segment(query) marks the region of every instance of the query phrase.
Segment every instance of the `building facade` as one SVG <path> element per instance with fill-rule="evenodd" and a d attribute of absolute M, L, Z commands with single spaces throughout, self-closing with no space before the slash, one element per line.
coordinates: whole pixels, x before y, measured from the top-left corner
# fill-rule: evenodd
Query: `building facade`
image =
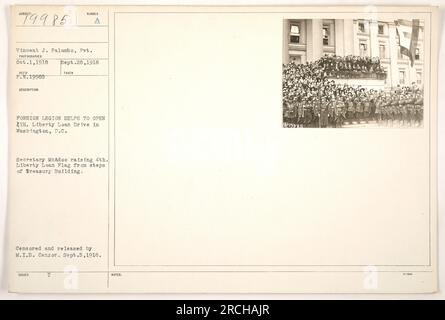
<path fill-rule="evenodd" d="M 401 53 L 395 22 L 391 21 L 352 19 L 298 19 L 284 21 L 283 48 L 283 63 L 294 61 L 299 64 L 308 61 L 314 61 L 325 55 L 333 55 L 344 56 L 351 55 L 373 57 L 379 57 L 382 65 L 388 75 L 383 86 L 390 88 L 399 85 L 410 85 L 414 82 L 419 86 L 423 87 L 424 28 L 421 20 L 415 56 L 414 64 L 411 68 L 410 58 Z"/>

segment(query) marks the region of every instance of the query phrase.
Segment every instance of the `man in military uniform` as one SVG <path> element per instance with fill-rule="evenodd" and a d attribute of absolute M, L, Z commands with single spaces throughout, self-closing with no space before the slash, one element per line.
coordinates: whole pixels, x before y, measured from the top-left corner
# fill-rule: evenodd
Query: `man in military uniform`
<path fill-rule="evenodd" d="M 416 120 L 416 116 L 415 105 L 416 101 L 414 95 L 414 93 L 411 93 L 409 96 L 407 103 L 408 112 L 409 124 L 411 126 L 415 124 Z"/>
<path fill-rule="evenodd" d="M 383 122 L 386 127 L 388 124 L 388 105 L 386 95 L 381 96 L 380 109 L 381 114 L 380 115 L 382 124 Z"/>
<path fill-rule="evenodd" d="M 347 108 L 346 116 L 349 124 L 352 124 L 354 117 L 355 110 L 354 105 L 354 104 L 353 100 L 351 96 L 348 96 L 347 100 L 346 101 L 346 110 Z"/>
<path fill-rule="evenodd" d="M 327 101 L 328 111 L 328 116 L 329 114 L 328 121 L 328 126 L 336 128 L 335 127 L 335 115 L 337 104 L 337 103 L 334 97 L 332 96 L 331 95 L 331 99 Z"/>
<path fill-rule="evenodd" d="M 293 127 L 294 115 L 294 107 L 293 102 L 289 101 L 287 101 L 285 105 L 285 115 L 284 117 L 285 127 Z"/>
<path fill-rule="evenodd" d="M 322 98 L 320 111 L 319 112 L 319 118 L 320 126 L 321 128 L 325 128 L 328 126 L 329 116 L 329 105 L 328 101 L 324 98 Z"/>
<path fill-rule="evenodd" d="M 299 104 L 298 102 L 297 113 L 297 127 L 303 127 L 304 121 L 304 106 L 306 102 L 306 98 L 303 98 L 301 102 Z"/>
<path fill-rule="evenodd" d="M 320 120 L 319 122 L 320 116 L 321 101 L 318 97 L 314 99 L 313 104 L 313 112 L 312 127 L 316 128 L 320 127 Z"/>
<path fill-rule="evenodd" d="M 313 121 L 313 108 L 312 103 L 311 101 L 307 101 L 307 105 L 305 106 L 304 119 L 304 127 L 312 127 Z"/>
<path fill-rule="evenodd" d="M 372 120 L 377 120 L 375 119 L 376 105 L 376 101 L 378 97 L 378 92 L 371 90 L 371 94 L 369 98 L 370 109 L 370 113 L 369 118 Z"/>
<path fill-rule="evenodd" d="M 423 118 L 423 96 L 419 89 L 417 90 L 415 94 L 414 102 L 415 116 L 416 121 L 418 126 L 419 126 L 422 124 Z"/>
<path fill-rule="evenodd" d="M 408 115 L 406 106 L 407 102 L 406 100 L 405 93 L 401 92 L 398 98 L 398 108 L 399 122 L 399 126 L 403 126 L 407 125 L 408 121 Z"/>
<path fill-rule="evenodd" d="M 355 118 L 359 124 L 363 118 L 363 109 L 362 98 L 360 95 L 356 97 L 354 101 L 356 114 Z"/>
<path fill-rule="evenodd" d="M 282 111 L 283 113 L 283 126 L 286 127 L 288 122 L 288 104 L 287 100 L 284 100 L 283 103 Z"/>
<path fill-rule="evenodd" d="M 298 112 L 298 101 L 296 97 L 295 97 L 291 104 L 292 106 L 291 117 L 290 121 L 291 123 L 291 127 L 295 128 L 296 126 L 297 128 Z"/>
<path fill-rule="evenodd" d="M 335 113 L 334 118 L 335 116 L 335 127 L 337 128 L 341 128 L 343 124 L 343 122 L 345 118 L 345 105 L 342 99 L 339 99 L 336 104 Z"/>
<path fill-rule="evenodd" d="M 399 104 L 398 99 L 398 95 L 397 93 L 393 93 L 391 99 L 390 106 L 391 104 L 390 111 L 390 116 L 391 126 L 393 126 L 395 121 L 399 119 L 399 112 L 398 108 Z"/>
<path fill-rule="evenodd" d="M 359 123 L 359 100 L 357 96 L 353 96 L 352 98 L 353 108 L 353 121 Z"/>
<path fill-rule="evenodd" d="M 406 126 L 410 126 L 411 124 L 411 115 L 412 109 L 410 105 L 411 105 L 411 94 L 407 92 L 405 97 L 402 98 L 403 104 L 403 115 L 404 113 L 403 121 L 403 125 Z"/>
<path fill-rule="evenodd" d="M 408 124 L 409 118 L 406 98 L 402 96 L 399 99 L 399 107 L 401 118 L 401 125 L 405 126 Z"/>
<path fill-rule="evenodd" d="M 362 99 L 363 111 L 363 117 L 366 123 L 368 123 L 370 115 L 370 105 L 369 96 L 368 98 L 365 94 Z"/>
<path fill-rule="evenodd" d="M 377 95 L 373 102 L 375 110 L 374 111 L 374 119 L 380 126 L 382 119 L 382 99 L 380 95 Z"/>

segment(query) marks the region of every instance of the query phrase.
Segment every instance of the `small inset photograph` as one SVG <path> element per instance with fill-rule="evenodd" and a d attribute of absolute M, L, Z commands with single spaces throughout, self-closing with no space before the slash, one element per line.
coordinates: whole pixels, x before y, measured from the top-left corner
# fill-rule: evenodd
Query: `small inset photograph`
<path fill-rule="evenodd" d="M 286 19 L 283 24 L 282 112 L 284 128 L 370 128 L 375 127 L 414 128 L 423 126 L 424 94 L 424 21 L 419 19 L 409 20 L 321 19 Z"/>

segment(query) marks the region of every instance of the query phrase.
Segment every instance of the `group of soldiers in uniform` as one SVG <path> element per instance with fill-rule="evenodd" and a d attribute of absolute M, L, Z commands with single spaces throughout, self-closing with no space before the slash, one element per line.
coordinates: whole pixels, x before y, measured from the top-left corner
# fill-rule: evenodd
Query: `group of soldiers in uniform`
<path fill-rule="evenodd" d="M 374 122 L 378 125 L 387 126 L 421 126 L 423 119 L 423 92 L 413 84 L 412 86 L 398 87 L 389 91 L 372 89 L 368 90 L 359 86 L 352 86 L 345 84 L 336 84 L 334 80 L 330 79 L 318 61 L 313 63 L 299 64 L 292 62 L 284 66 L 283 71 L 283 126 L 288 127 L 318 127 L 322 128 L 331 127 L 336 128 L 349 125 Z"/>

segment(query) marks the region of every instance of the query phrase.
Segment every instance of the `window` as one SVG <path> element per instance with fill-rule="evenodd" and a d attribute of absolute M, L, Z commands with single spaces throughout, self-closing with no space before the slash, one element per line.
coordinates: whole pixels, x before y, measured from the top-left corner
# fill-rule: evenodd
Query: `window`
<path fill-rule="evenodd" d="M 385 59 L 386 57 L 386 49 L 385 45 L 381 44 L 379 46 L 379 55 L 380 59 Z"/>
<path fill-rule="evenodd" d="M 291 28 L 291 33 L 300 34 L 300 30 L 299 25 L 292 25 Z"/>
<path fill-rule="evenodd" d="M 295 44 L 299 44 L 300 42 L 300 26 L 297 24 L 293 24 L 292 26 L 291 24 L 290 37 L 290 43 Z"/>
<path fill-rule="evenodd" d="M 360 55 L 361 56 L 363 57 L 368 55 L 367 52 L 367 43 L 363 42 L 362 41 L 359 45 Z"/>
<path fill-rule="evenodd" d="M 420 60 L 420 50 L 421 49 L 417 48 L 415 50 L 415 60 Z"/>
<path fill-rule="evenodd" d="M 399 84 L 401 85 L 405 85 L 405 72 L 404 70 L 400 70 L 399 73 Z"/>
<path fill-rule="evenodd" d="M 419 85 L 423 84 L 422 83 L 422 73 L 421 71 L 417 71 L 416 74 L 416 83 Z"/>
<path fill-rule="evenodd" d="M 400 45 L 399 44 L 398 57 L 399 59 L 403 59 L 402 49 Z"/>
<path fill-rule="evenodd" d="M 296 35 L 291 35 L 290 38 L 290 43 L 297 44 L 299 44 L 300 41 L 300 37 Z"/>
<path fill-rule="evenodd" d="M 323 45 L 329 45 L 329 28 L 327 27 L 323 27 Z"/>
<path fill-rule="evenodd" d="M 359 22 L 358 24 L 358 28 L 361 33 L 365 33 L 365 26 L 364 22 Z"/>
<path fill-rule="evenodd" d="M 378 27 L 378 34 L 380 35 L 384 35 L 384 26 L 383 24 L 379 24 Z"/>

